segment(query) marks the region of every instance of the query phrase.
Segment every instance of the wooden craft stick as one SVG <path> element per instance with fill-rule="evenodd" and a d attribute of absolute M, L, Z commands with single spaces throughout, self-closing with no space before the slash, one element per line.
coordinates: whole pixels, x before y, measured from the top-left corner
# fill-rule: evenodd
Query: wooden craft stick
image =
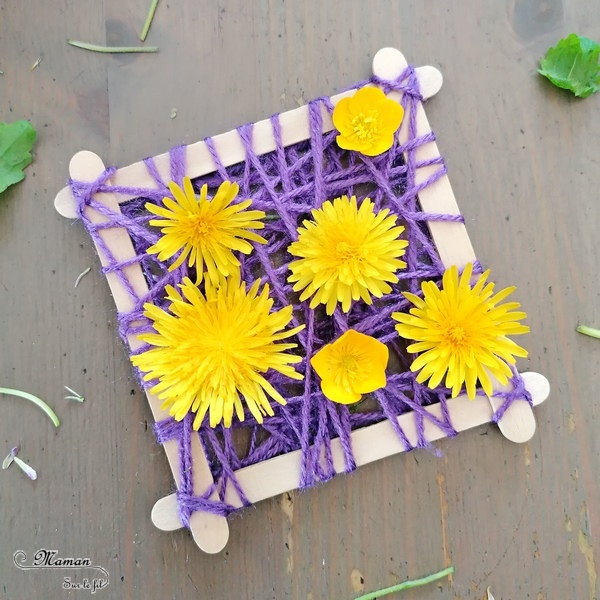
<path fill-rule="evenodd" d="M 498 427 L 505 438 L 515 443 L 522 443 L 526 442 L 533 437 L 536 429 L 536 425 L 535 416 L 531 406 L 525 402 L 513 402 L 498 422 Z M 488 372 L 495 393 L 500 392 L 509 392 L 513 389 L 510 383 L 503 385 L 494 377 Z M 504 398 L 493 396 L 487 396 L 494 413 L 498 410 L 504 402 Z M 527 372 L 520 375 L 524 378 Z"/>
<path fill-rule="evenodd" d="M 447 268 L 453 265 L 461 267 L 476 260 L 475 252 L 472 246 L 464 223 L 456 222 L 432 221 L 428 223 L 431 234 L 443 264 Z M 460 211 L 447 175 L 443 176 L 419 192 L 419 202 L 423 211 L 432 213 L 458 215 Z M 400 76 L 407 66 L 407 62 L 402 53 L 393 48 L 384 48 L 377 53 L 373 60 L 373 72 L 379 79 L 394 80 Z M 420 145 L 415 151 L 415 157 L 417 162 L 440 158 L 439 149 L 434 141 Z M 432 132 L 422 104 L 418 102 L 416 108 L 417 137 L 426 136 Z M 416 169 L 415 185 L 422 183 L 441 168 L 438 163 Z M 409 115 L 406 115 L 398 133 L 399 144 L 405 144 L 409 138 Z M 401 92 L 392 92 L 387 96 L 400 102 L 402 98 Z M 408 160 L 408 154 L 404 153 L 405 159 Z"/>
<path fill-rule="evenodd" d="M 287 146 L 310 138 L 308 105 L 280 114 L 283 144 Z M 205 142 L 201 141 L 186 147 L 186 174 L 192 179 L 215 171 L 216 167 Z M 211 139 L 225 167 L 245 161 L 245 150 L 236 129 L 226 133 L 215 136 Z M 157 184 L 148 172 L 146 165 L 142 161 L 117 170 L 111 180 L 114 186 L 156 188 Z M 253 134 L 253 146 L 257 156 L 275 150 L 276 146 L 271 124 L 268 119 L 254 123 Z M 441 73 L 432 66 L 416 68 L 424 98 L 433 97 L 439 90 L 442 83 Z M 69 187 L 65 187 L 57 195 L 55 201 L 56 210 L 62 215 L 68 218 L 77 218 L 74 199 Z M 170 181 L 170 157 L 167 153 L 154 157 L 156 168 L 164 181 Z M 323 134 L 333 130 L 333 124 L 329 113 L 322 105 L 323 125 Z M 352 95 L 355 91 L 350 91 L 330 97 L 334 105 L 342 98 Z M 120 204 L 133 196 L 121 195 L 117 198 Z"/>
<path fill-rule="evenodd" d="M 462 267 L 477 260 L 464 222 L 430 221 L 428 225 L 431 235 L 445 268 L 455 265 Z M 518 402 L 512 404 L 498 423 L 500 430 L 507 439 L 517 443 L 531 439 L 536 427 L 534 413 L 526 402 Z M 461 214 L 448 177 L 447 173 L 419 192 L 419 202 L 423 211 L 432 213 L 456 215 Z M 402 53 L 393 48 L 384 48 L 377 53 L 373 61 L 373 73 L 381 79 L 396 80 L 406 68 L 407 63 Z M 439 149 L 434 141 L 420 145 L 415 151 L 416 162 L 422 162 L 440 158 Z M 432 132 L 422 104 L 418 102 L 416 108 L 417 137 L 424 137 Z M 425 182 L 440 168 L 437 164 L 418 168 L 415 175 L 415 185 Z M 400 144 L 406 143 L 409 138 L 409 119 L 405 117 L 398 134 Z M 511 384 L 503 385 L 490 374 L 494 392 L 508 391 L 512 389 Z M 494 411 L 500 406 L 502 400 L 489 396 L 489 401 Z M 388 95 L 400 102 L 402 95 L 398 92 L 393 92 Z M 405 159 L 409 158 L 405 152 Z"/>
<path fill-rule="evenodd" d="M 236 471 L 236 476 L 248 499 L 253 503 L 296 489 L 299 483 L 302 452 L 298 450 Z M 357 467 L 397 454 L 404 452 L 405 448 L 394 432 L 390 423 L 386 420 L 377 424 L 353 431 L 351 435 L 353 452 Z M 447 404 L 451 420 L 458 433 L 490 422 L 493 413 L 490 403 L 482 396 L 477 396 L 475 400 L 469 400 L 466 393 L 449 400 Z M 162 530 L 171 531 L 182 527 L 178 517 L 176 497 L 172 494 L 157 501 L 153 510 L 152 519 L 156 527 Z M 549 396 L 549 385 L 545 376 L 532 372 L 522 374 L 526 387 L 531 394 L 534 406 L 541 404 Z M 410 412 L 397 417 L 398 423 L 402 428 L 411 444 L 416 445 L 418 437 L 414 415 Z M 332 443 L 333 464 L 337 473 L 344 473 L 345 463 L 340 441 L 336 438 Z M 428 419 L 424 419 L 426 441 L 433 442 L 445 437 L 445 433 Z M 442 413 L 440 405 L 436 404 L 425 408 L 427 412 L 441 419 Z M 226 500 L 237 507 L 242 507 L 236 494 L 232 493 L 226 496 Z"/>
<path fill-rule="evenodd" d="M 227 542 L 229 532 L 226 518 L 206 513 L 197 512 L 191 517 L 190 526 L 193 535 L 201 549 L 209 553 L 219 552 Z M 135 257 L 136 253 L 127 229 L 114 227 L 101 230 L 99 234 L 117 262 L 126 261 Z M 105 167 L 100 157 L 91 152 L 84 151 L 75 155 L 70 164 L 70 174 L 72 178 L 81 181 L 94 181 L 104 172 Z M 207 461 L 199 442 L 192 444 L 194 491 L 199 495 L 211 486 L 214 481 Z M 106 277 L 119 312 L 130 312 L 136 304 L 115 272 L 107 272 Z M 148 286 L 138 262 L 123 269 L 123 274 L 127 279 L 139 299 L 143 298 L 148 292 Z M 179 485 L 179 466 L 178 445 L 176 441 L 170 441 L 163 444 L 176 484 Z M 155 422 L 168 418 L 169 413 L 161 408 L 161 401 L 154 395 L 146 393 Z M 116 213 L 120 212 L 120 207 L 114 195 L 106 193 L 94 195 L 94 200 L 103 204 Z M 84 209 L 86 217 L 94 224 L 104 223 L 110 220 L 89 206 Z M 142 344 L 136 336 L 130 334 L 128 341 L 132 351 L 139 349 Z M 111 263 L 100 246 L 95 245 L 102 265 L 106 266 Z"/>

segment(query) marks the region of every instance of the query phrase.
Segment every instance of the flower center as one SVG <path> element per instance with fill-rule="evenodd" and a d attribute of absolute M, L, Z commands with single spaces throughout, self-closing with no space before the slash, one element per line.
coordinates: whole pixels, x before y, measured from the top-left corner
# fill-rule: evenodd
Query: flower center
<path fill-rule="evenodd" d="M 455 344 L 460 345 L 464 344 L 466 339 L 466 332 L 463 326 L 455 325 L 451 325 L 447 331 L 448 338 Z"/>
<path fill-rule="evenodd" d="M 360 259 L 360 254 L 357 248 L 349 243 L 344 241 L 337 243 L 336 248 L 336 253 L 338 258 L 340 262 L 346 263 L 354 259 Z"/>
<path fill-rule="evenodd" d="M 204 238 L 211 233 L 213 229 L 213 225 L 203 218 L 195 215 L 190 219 L 190 225 L 192 236 L 199 238 Z"/>
<path fill-rule="evenodd" d="M 378 133 L 379 128 L 378 125 L 379 115 L 376 110 L 370 110 L 367 112 L 361 112 L 353 118 L 351 122 L 354 133 L 359 140 L 372 140 Z"/>
<path fill-rule="evenodd" d="M 341 358 L 341 365 L 344 370 L 349 374 L 353 373 L 357 370 L 358 366 L 358 361 L 356 357 L 352 355 L 346 355 Z"/>
<path fill-rule="evenodd" d="M 342 367 L 348 371 L 355 371 L 358 364 L 358 361 L 357 361 L 355 356 L 349 355 L 347 355 L 342 358 Z"/>

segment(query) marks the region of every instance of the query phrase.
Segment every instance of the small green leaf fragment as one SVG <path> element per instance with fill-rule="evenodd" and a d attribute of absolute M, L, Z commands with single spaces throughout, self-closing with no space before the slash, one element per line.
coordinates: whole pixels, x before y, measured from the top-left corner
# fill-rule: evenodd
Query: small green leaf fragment
<path fill-rule="evenodd" d="M 455 570 L 453 566 L 451 566 L 443 570 L 428 576 L 415 580 L 405 581 L 390 587 L 375 591 L 356 598 L 354 600 L 376 600 L 384 596 L 396 593 L 408 589 L 423 586 L 453 574 Z"/>
<path fill-rule="evenodd" d="M 24 120 L 20 120 L 10 124 L 4 123 L 0 123 L 0 194 L 10 186 L 24 179 L 23 169 L 33 161 L 30 152 L 36 139 L 36 131 L 30 123 Z"/>
<path fill-rule="evenodd" d="M 60 425 L 59 419 L 50 406 L 38 397 L 24 391 L 13 389 L 0 387 L 0 394 L 11 395 L 23 398 L 32 402 L 38 406 L 42 410 L 46 413 L 56 427 Z"/>
<path fill-rule="evenodd" d="M 153 0 L 148 13 L 140 38 L 141 42 L 145 41 L 147 36 L 154 17 L 159 0 Z"/>
<path fill-rule="evenodd" d="M 98 45 L 76 40 L 68 39 L 67 43 L 73 46 L 83 49 L 96 52 L 103 53 L 154 53 L 159 51 L 158 47 L 154 46 L 135 46 L 131 47 L 119 46 L 104 46 Z"/>
<path fill-rule="evenodd" d="M 590 327 L 582 325 L 578 325 L 576 329 L 579 333 L 592 337 L 600 339 L 600 329 L 597 329 Z"/>
<path fill-rule="evenodd" d="M 80 394 L 69 387 L 68 386 L 64 386 L 66 390 L 72 394 L 72 395 L 65 396 L 65 399 L 73 400 L 79 402 L 84 402 L 85 398 Z"/>
<path fill-rule="evenodd" d="M 549 49 L 545 57 L 541 59 L 539 73 L 546 77 L 557 87 L 569 90 L 579 97 L 586 98 L 600 89 L 600 67 L 599 63 L 600 51 L 600 44 L 590 39 L 573 33 L 566 38 L 560 40 L 555 47 Z"/>

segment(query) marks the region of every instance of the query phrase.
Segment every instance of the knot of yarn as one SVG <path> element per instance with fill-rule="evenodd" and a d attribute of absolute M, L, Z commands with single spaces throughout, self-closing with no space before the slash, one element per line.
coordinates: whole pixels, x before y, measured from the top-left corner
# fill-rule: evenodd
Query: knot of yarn
<path fill-rule="evenodd" d="M 233 513 L 237 508 L 225 502 L 218 500 L 212 500 L 206 496 L 211 492 L 212 487 L 207 493 L 201 496 L 197 496 L 179 491 L 177 493 L 178 512 L 181 523 L 188 528 L 190 527 L 190 518 L 193 513 L 197 511 L 202 511 L 217 515 L 222 517 L 226 517 Z"/>
<path fill-rule="evenodd" d="M 530 393 L 526 388 L 524 380 L 516 370 L 512 366 L 513 376 L 510 381 L 513 389 L 506 392 L 499 392 L 493 395 L 496 397 L 501 398 L 504 400 L 501 406 L 497 409 L 492 418 L 492 422 L 497 423 L 501 420 L 505 413 L 514 401 L 525 401 L 531 406 L 533 406 L 533 400 Z"/>
<path fill-rule="evenodd" d="M 386 80 L 374 75 L 370 79 L 371 83 L 375 84 L 380 87 L 387 94 L 393 91 L 398 91 L 418 101 L 422 101 L 423 97 L 421 93 L 419 82 L 415 69 L 411 66 L 407 66 L 405 70 L 394 80 Z"/>
<path fill-rule="evenodd" d="M 108 167 L 93 181 L 84 181 L 69 179 L 69 185 L 76 202 L 77 213 L 80 217 L 84 208 L 90 201 L 93 195 L 101 191 L 107 180 L 116 172 L 116 167 Z"/>

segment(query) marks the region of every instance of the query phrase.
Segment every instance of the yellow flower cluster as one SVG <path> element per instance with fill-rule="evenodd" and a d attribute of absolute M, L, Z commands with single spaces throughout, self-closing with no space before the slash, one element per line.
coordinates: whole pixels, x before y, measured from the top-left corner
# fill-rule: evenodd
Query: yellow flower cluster
<path fill-rule="evenodd" d="M 506 336 L 529 333 L 529 328 L 518 323 L 527 316 L 516 302 L 500 303 L 516 289 L 507 287 L 494 295 L 494 283 L 486 283 L 490 272 L 486 270 L 471 287 L 472 264 L 468 264 L 459 279 L 457 266 L 453 266 L 444 273 L 441 290 L 433 281 L 422 282 L 423 298 L 407 292 L 403 295 L 415 306 L 408 314 L 396 312 L 392 316 L 399 323 L 396 328 L 400 336 L 415 341 L 406 350 L 420 354 L 411 364 L 411 371 L 418 372 L 417 382 L 422 383 L 428 380 L 428 386 L 433 389 L 440 385 L 445 376 L 445 386 L 451 390 L 452 397 L 457 397 L 464 384 L 469 398 L 474 400 L 478 381 L 486 394 L 491 395 L 493 391 L 491 375 L 504 385 L 512 374 L 509 365 L 515 364 L 515 357 L 527 357 L 527 352 Z M 386 383 L 385 372 L 388 360 L 388 348 L 370 336 L 349 330 L 334 342 L 323 347 L 310 361 L 321 380 L 322 391 L 330 400 L 346 404 L 359 401 L 363 394 L 384 387 Z"/>
<path fill-rule="evenodd" d="M 256 231 L 264 228 L 265 212 L 250 209 L 251 199 L 235 203 L 239 186 L 226 180 L 211 199 L 205 184 L 197 197 L 190 180 L 185 177 L 182 188 L 172 182 L 168 185 L 173 197 L 164 198 L 162 207 L 149 202 L 145 208 L 156 217 L 149 225 L 161 228 L 162 237 L 147 251 L 163 261 L 176 257 L 169 271 L 187 262 L 196 272 L 196 284 L 186 277 L 178 288 L 167 286 L 168 310 L 146 303 L 144 315 L 153 323 L 154 332 L 138 336 L 152 348 L 132 357 L 133 364 L 145 372 L 145 380 L 159 380 L 151 390 L 178 421 L 190 412 L 195 413 L 193 428 L 198 429 L 207 415 L 211 426 L 231 426 L 234 415 L 244 421 L 244 403 L 258 422 L 274 412 L 269 400 L 285 405 L 285 400 L 263 375 L 270 369 L 292 379 L 303 379 L 293 368 L 302 358 L 286 352 L 298 346 L 286 340 L 302 331 L 303 325 L 287 329 L 293 318 L 291 305 L 274 312 L 268 286 L 258 280 L 250 287 L 240 277 L 240 262 L 235 253 L 250 254 L 254 243 L 267 243 Z M 469 263 L 460 277 L 456 265 L 444 272 L 441 288 L 431 281 L 422 282 L 422 295 L 404 293 L 413 306 L 408 313 L 393 313 L 399 336 L 413 341 L 407 351 L 418 354 L 411 366 L 418 382 L 435 388 L 443 383 L 455 397 L 465 385 L 468 396 L 474 399 L 478 383 L 488 395 L 493 393 L 491 376 L 504 384 L 511 375 L 510 365 L 528 353 L 506 336 L 526 333 L 529 329 L 518 322 L 526 316 L 517 302 L 501 303 L 515 288 L 508 288 L 494 294 L 494 283 L 488 283 L 489 271 L 478 277 L 472 286 L 473 270 Z M 301 302 L 309 300 L 311 310 L 323 305 L 327 315 L 332 315 L 338 306 L 347 314 L 355 301 L 372 305 L 373 297 L 382 298 L 399 281 L 397 271 L 407 266 L 403 259 L 408 242 L 401 238 L 404 228 L 389 209 L 378 210 L 370 199 L 343 196 L 323 202 L 297 229 L 298 238 L 287 247 L 292 259 L 288 279 Z M 363 395 L 385 387 L 389 352 L 385 343 L 351 328 L 310 357 L 310 364 L 320 378 L 322 393 L 333 402 L 348 404 L 360 401 Z M 339 102 L 332 113 L 339 146 L 371 157 L 390 149 L 403 117 L 402 107 L 377 88 L 366 87 Z M 204 280 L 204 292 L 196 287 Z"/>
<path fill-rule="evenodd" d="M 150 392 L 156 394 L 176 420 L 182 420 L 190 411 L 195 413 L 193 427 L 197 430 L 208 412 L 210 426 L 215 427 L 222 421 L 226 428 L 231 426 L 234 413 L 241 422 L 245 419 L 242 400 L 259 423 L 264 415 L 274 415 L 269 399 L 285 405 L 285 399 L 262 375 L 271 369 L 293 379 L 303 379 L 291 365 L 301 361 L 300 357 L 286 353 L 298 344 L 280 342 L 297 334 L 304 326 L 286 329 L 292 319 L 292 305 L 273 313 L 273 301 L 269 296 L 269 287 L 258 280 L 249 288 L 240 278 L 240 263 L 233 251 L 249 254 L 253 248 L 249 242 L 266 243 L 265 239 L 250 230 L 263 229 L 264 211 L 250 210 L 251 200 L 233 204 L 239 190 L 236 183 L 223 182 L 212 199 L 208 197 L 207 185 L 202 187 L 198 198 L 190 180 L 185 177 L 182 188 L 172 182 L 168 185 L 174 198 L 163 198 L 164 208 L 148 202 L 146 210 L 162 218 L 150 220 L 150 225 L 160 227 L 163 235 L 147 252 L 158 255 L 159 260 L 169 259 L 181 252 L 169 270 L 177 269 L 189 256 L 188 265 L 196 268 L 198 283 L 205 279 L 205 294 L 187 277 L 180 286 L 181 293 L 171 286 L 167 286 L 168 312 L 150 303 L 145 304 L 145 315 L 153 324 L 155 332 L 139 336 L 151 349 L 132 357 L 132 362 L 145 373 L 144 380 L 159 380 Z"/>

